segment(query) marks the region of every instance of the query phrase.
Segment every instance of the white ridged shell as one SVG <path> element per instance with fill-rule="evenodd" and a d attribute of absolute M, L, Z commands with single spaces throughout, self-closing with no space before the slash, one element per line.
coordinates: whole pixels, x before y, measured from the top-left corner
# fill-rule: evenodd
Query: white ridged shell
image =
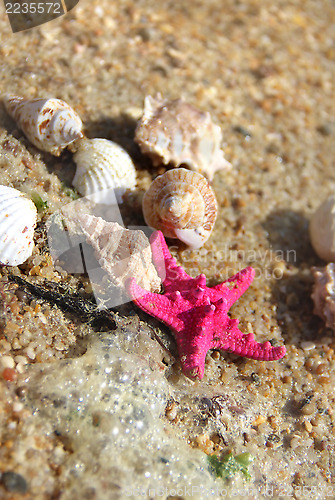
<path fill-rule="evenodd" d="M 152 262 L 152 254 L 149 241 L 143 231 L 137 230 L 128 230 L 121 226 L 115 222 L 107 222 L 101 218 L 86 214 L 87 215 L 79 215 L 77 219 L 86 238 L 88 243 L 93 246 L 97 258 L 100 265 L 108 274 L 113 285 L 120 287 L 124 287 L 125 281 L 129 278 L 135 278 L 137 283 L 144 289 L 152 292 L 156 292 L 160 291 L 161 280 Z"/>
<path fill-rule="evenodd" d="M 142 205 L 144 218 L 148 225 L 163 232 L 166 237 L 177 238 L 193 248 L 199 248 L 209 238 L 217 216 L 217 202 L 215 196 L 206 179 L 199 173 L 182 168 L 178 168 L 166 172 L 155 179 L 144 196 Z"/>
<path fill-rule="evenodd" d="M 41 150 L 49 152 L 58 157 L 62 150 L 70 144 L 83 136 L 82 130 L 83 124 L 78 114 L 65 102 L 61 100 L 53 98 L 49 99 L 27 99 L 17 96 L 9 95 L 4 98 L 5 106 L 8 112 L 17 123 L 31 143 Z"/>
<path fill-rule="evenodd" d="M 136 171 L 132 159 L 122 147 L 111 141 L 104 139 L 87 139 L 85 138 L 77 143 L 77 151 L 74 156 L 74 160 L 77 166 L 76 174 L 72 182 L 74 186 L 83 197 L 97 193 L 93 200 L 97 203 L 108 203 L 108 191 L 113 190 L 119 203 L 122 203 L 122 195 L 128 190 L 134 189 L 136 185 Z"/>
<path fill-rule="evenodd" d="M 327 327 L 335 330 L 335 263 L 331 263 L 323 268 L 312 267 L 312 271 L 315 281 L 312 296 L 311 294 L 314 304 L 314 314 L 318 315 L 324 320 Z"/>
<path fill-rule="evenodd" d="M 328 262 L 335 262 L 335 196 L 333 195 L 325 200 L 319 207 L 313 215 L 310 222 L 309 231 L 311 243 L 318 256 Z"/>
<path fill-rule="evenodd" d="M 0 262 L 5 265 L 15 266 L 23 263 L 31 256 L 34 246 L 33 236 L 37 218 L 37 211 L 33 202 L 25 197 L 23 193 L 13 188 L 5 186 L 0 186 Z"/>
<path fill-rule="evenodd" d="M 205 175 L 211 180 L 218 169 L 231 169 L 231 164 L 226 160 L 220 147 L 222 139 L 222 133 L 220 127 L 212 122 L 210 114 L 200 111 L 182 99 L 167 101 L 159 95 L 155 98 L 149 96 L 145 97 L 144 113 L 135 131 L 135 140 L 139 145 L 142 152 L 150 156 L 155 166 L 171 163 L 175 166 L 185 165 L 192 169 Z"/>

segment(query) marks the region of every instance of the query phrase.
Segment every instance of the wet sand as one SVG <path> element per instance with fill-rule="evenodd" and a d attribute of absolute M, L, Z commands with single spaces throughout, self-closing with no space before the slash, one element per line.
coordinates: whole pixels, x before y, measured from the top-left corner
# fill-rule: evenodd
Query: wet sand
<path fill-rule="evenodd" d="M 334 498 L 334 422 L 335 342 L 333 334 L 313 312 L 311 267 L 326 265 L 315 254 L 308 240 L 308 222 L 314 210 L 335 188 L 333 161 L 335 150 L 334 50 L 335 10 L 332 1 L 264 2 L 180 2 L 162 7 L 151 1 L 81 1 L 69 14 L 40 27 L 13 35 L 3 10 L 0 19 L 0 94 L 12 93 L 28 97 L 58 97 L 71 104 L 82 117 L 87 137 L 104 137 L 119 143 L 131 154 L 137 168 L 138 192 L 127 198 L 121 211 L 126 225 L 144 225 L 139 202 L 144 191 L 164 166 L 155 170 L 134 142 L 134 129 L 143 109 L 144 96 L 159 93 L 170 99 L 182 97 L 203 111 L 208 111 L 222 129 L 224 157 L 234 165 L 232 171 L 216 173 L 212 185 L 219 203 L 219 214 L 212 236 L 201 250 L 188 251 L 170 241 L 170 249 L 191 276 L 204 272 L 210 286 L 220 282 L 249 264 L 256 268 L 256 280 L 230 311 L 244 333 L 253 331 L 257 340 L 287 345 L 287 355 L 280 361 L 260 362 L 217 351 L 207 354 L 204 380 L 194 383 L 181 374 L 174 340 L 169 330 L 128 303 L 115 314 L 117 329 L 93 326 L 80 318 L 30 294 L 8 279 L 8 269 L 1 268 L 1 370 L 0 423 L 2 444 L 0 450 L 0 496 L 6 499 L 92 498 L 99 500 L 139 496 L 143 489 L 146 498 L 205 498 L 208 492 L 228 498 L 265 498 L 269 490 L 273 498 Z M 48 205 L 40 210 L 34 255 L 23 265 L 9 271 L 42 286 L 46 279 L 89 298 L 91 290 L 88 278 L 55 267 L 48 252 L 44 225 L 51 214 L 76 196 L 70 186 L 75 170 L 71 152 L 65 151 L 58 159 L 33 148 L 0 104 L 0 183 L 40 196 Z M 249 482 L 239 471 L 230 479 L 215 478 L 206 457 L 214 452 L 221 458 L 231 451 L 235 455 L 245 452 L 252 454 Z"/>

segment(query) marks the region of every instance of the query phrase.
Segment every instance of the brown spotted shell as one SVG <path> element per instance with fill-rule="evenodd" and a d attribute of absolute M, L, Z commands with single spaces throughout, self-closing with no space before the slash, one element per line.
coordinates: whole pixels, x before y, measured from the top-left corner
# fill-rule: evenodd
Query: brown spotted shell
<path fill-rule="evenodd" d="M 76 220 L 85 236 L 87 241 L 94 249 L 96 257 L 100 265 L 108 274 L 112 284 L 118 287 L 124 288 L 125 282 L 128 278 L 135 278 L 137 283 L 144 289 L 152 292 L 156 292 L 160 291 L 161 280 L 152 261 L 152 255 L 150 243 L 143 231 L 139 230 L 129 230 L 121 226 L 116 222 L 108 222 L 101 218 L 86 214 L 78 214 Z"/>
<path fill-rule="evenodd" d="M 314 314 L 318 315 L 325 321 L 326 327 L 333 329 L 335 331 L 335 263 L 330 263 L 325 267 L 321 268 L 315 267 L 312 268 L 312 272 L 314 277 L 314 285 L 313 292 L 311 296 L 314 303 Z"/>
<path fill-rule="evenodd" d="M 217 216 L 217 202 L 214 194 L 207 180 L 199 173 L 182 168 L 178 168 L 166 172 L 155 179 L 143 197 L 143 214 L 146 222 L 149 226 L 162 231 L 166 237 L 177 238 L 193 248 L 199 248 L 209 238 Z"/>
<path fill-rule="evenodd" d="M 146 96 L 144 106 L 144 113 L 136 128 L 135 135 L 135 140 L 140 146 L 142 153 L 147 154 L 151 157 L 154 166 L 170 163 L 177 167 L 184 165 L 207 176 L 211 180 L 216 170 L 231 168 L 231 164 L 223 158 L 223 152 L 220 148 L 222 137 L 221 128 L 213 123 L 208 112 L 202 112 L 182 99 L 167 101 L 159 95 L 155 97 Z"/>
<path fill-rule="evenodd" d="M 49 152 L 56 156 L 60 155 L 62 150 L 79 138 L 83 137 L 82 129 L 83 125 L 79 115 L 65 102 L 59 99 L 52 98 L 48 99 L 43 99 L 39 98 L 29 99 L 13 95 L 6 95 L 3 100 L 7 111 L 19 126 L 31 143 L 41 150 Z"/>

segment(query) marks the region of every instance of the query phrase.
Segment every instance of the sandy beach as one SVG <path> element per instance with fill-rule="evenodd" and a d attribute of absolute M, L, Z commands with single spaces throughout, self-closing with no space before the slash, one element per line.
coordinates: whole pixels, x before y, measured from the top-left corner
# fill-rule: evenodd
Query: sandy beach
<path fill-rule="evenodd" d="M 175 340 L 169 328 L 144 313 L 131 302 L 112 310 L 109 322 L 84 311 L 92 302 L 92 284 L 85 272 L 66 270 L 52 260 L 45 226 L 52 215 L 79 197 L 72 185 L 76 167 L 69 149 L 57 157 L 34 148 L 0 102 L 0 184 L 13 187 L 39 202 L 34 254 L 22 265 L 0 267 L 0 497 L 6 500 L 109 500 L 129 498 L 199 499 L 210 498 L 266 499 L 335 499 L 334 457 L 335 447 L 334 415 L 335 335 L 313 311 L 311 268 L 326 266 L 310 245 L 308 227 L 313 211 L 334 191 L 335 123 L 335 8 L 332 1 L 249 0 L 244 2 L 216 0 L 159 4 L 150 0 L 82 0 L 67 14 L 30 30 L 13 34 L 3 4 L 0 9 L 0 94 L 63 99 L 82 117 L 85 136 L 111 139 L 128 151 L 136 167 L 137 189 L 125 197 L 120 212 L 125 226 L 145 226 L 140 201 L 154 178 L 168 168 L 163 165 L 154 168 L 149 158 L 142 154 L 134 139 L 135 126 L 143 113 L 144 96 L 161 94 L 165 99 L 183 98 L 201 111 L 208 111 L 223 133 L 222 150 L 233 169 L 216 173 L 211 185 L 218 202 L 218 215 L 212 235 L 202 248 L 193 251 L 173 240 L 168 241 L 171 253 L 192 277 L 205 273 L 208 287 L 220 283 L 248 265 L 256 270 L 254 282 L 230 310 L 230 317 L 238 319 L 241 332 L 255 334 L 256 341 L 286 346 L 286 357 L 277 361 L 254 361 L 218 349 L 207 353 L 204 378 L 194 382 L 181 372 Z M 226 464 L 230 453 L 232 458 L 219 476 L 209 462 L 211 456 Z M 23 285 L 21 279 L 50 292 L 49 299 Z M 53 298 L 63 296 L 57 304 Z"/>

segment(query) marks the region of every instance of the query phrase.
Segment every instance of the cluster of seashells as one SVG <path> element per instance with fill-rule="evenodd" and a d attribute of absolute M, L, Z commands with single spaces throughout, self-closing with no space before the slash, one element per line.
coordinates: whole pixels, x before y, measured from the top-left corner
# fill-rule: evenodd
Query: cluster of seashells
<path fill-rule="evenodd" d="M 74 158 L 77 168 L 73 181 L 73 185 L 82 196 L 88 196 L 101 192 L 101 199 L 104 199 L 104 191 L 113 189 L 119 202 L 123 201 L 122 196 L 127 189 L 134 189 L 136 185 L 136 170 L 131 158 L 126 151 L 117 144 L 109 140 L 96 138 L 90 140 L 83 135 L 83 124 L 78 114 L 68 104 L 61 100 L 53 98 L 47 99 L 26 99 L 8 94 L 3 101 L 8 112 L 31 143 L 39 149 L 57 156 L 66 148 L 70 146 L 75 150 Z M 95 202 L 101 202 L 100 198 L 97 194 Z"/>
<path fill-rule="evenodd" d="M 143 197 L 143 214 L 146 223 L 153 228 L 161 230 L 166 237 L 179 239 L 192 248 L 199 248 L 209 238 L 217 216 L 217 201 L 209 183 L 216 170 L 232 168 L 230 163 L 225 160 L 220 146 L 222 135 L 220 127 L 212 123 L 209 113 L 203 113 L 181 99 L 167 102 L 159 95 L 155 98 L 146 96 L 143 115 L 136 128 L 135 139 L 143 153 L 149 155 L 154 166 L 171 164 L 175 168 L 167 171 L 155 179 Z M 107 139 L 84 137 L 83 124 L 78 114 L 65 102 L 59 99 L 27 99 L 13 95 L 8 95 L 2 98 L 7 111 L 32 144 L 43 151 L 59 156 L 65 148 L 70 147 L 77 167 L 72 184 L 82 196 L 101 204 L 113 203 L 113 196 L 119 204 L 125 192 L 136 188 L 136 170 L 130 155 L 117 144 Z M 11 231 L 0 235 L 0 262 L 9 265 L 17 265 L 24 262 L 31 254 L 33 246 L 33 235 L 36 222 L 36 210 L 31 201 L 18 192 L 11 198 L 6 195 L 6 189 L 3 185 L 0 194 L 0 234 L 2 217 L 6 217 Z M 157 289 L 157 279 L 153 278 L 152 292 Z M 25 229 L 24 238 L 16 236 Z M 19 227 L 16 219 L 24 224 L 24 228 Z M 88 238 L 93 245 L 92 235 Z"/>
<path fill-rule="evenodd" d="M 212 180 L 215 171 L 222 169 L 229 170 L 232 165 L 223 158 L 221 147 L 222 135 L 220 127 L 213 123 L 209 114 L 200 111 L 182 99 L 167 101 L 159 95 L 154 98 L 148 95 L 145 99 L 143 115 L 137 126 L 135 133 L 135 140 L 140 147 L 141 152 L 150 156 L 154 166 L 170 164 L 177 168 L 166 172 L 155 179 L 144 196 L 142 205 L 145 222 L 151 227 L 161 230 L 166 237 L 179 239 L 194 250 L 201 247 L 208 239 L 213 229 L 217 214 L 217 201 L 207 179 Z M 187 166 L 190 170 L 182 167 Z"/>
<path fill-rule="evenodd" d="M 331 194 L 318 208 L 312 216 L 309 227 L 310 241 L 317 255 L 322 259 L 328 263 L 325 267 L 313 267 L 312 272 L 314 279 L 313 291 L 311 297 L 314 303 L 314 313 L 319 316 L 325 321 L 326 327 L 330 328 L 335 331 L 335 196 Z"/>

